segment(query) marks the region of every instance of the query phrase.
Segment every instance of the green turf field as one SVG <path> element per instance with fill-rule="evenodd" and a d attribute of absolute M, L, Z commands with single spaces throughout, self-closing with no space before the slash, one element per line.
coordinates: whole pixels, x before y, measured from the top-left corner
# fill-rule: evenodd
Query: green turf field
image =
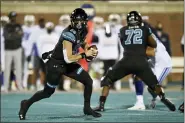
<path fill-rule="evenodd" d="M 169 111 L 162 103 L 158 101 L 157 107 L 153 110 L 148 108 L 147 110 L 143 111 L 131 111 L 127 110 L 128 107 L 135 103 L 135 96 L 133 92 L 111 92 L 106 104 L 106 111 L 102 113 L 102 118 L 94 118 L 91 116 L 85 116 L 82 111 L 83 107 L 83 92 L 56 92 L 54 95 L 47 99 L 42 100 L 34 104 L 30 109 L 27 114 L 27 120 L 21 122 L 142 122 L 175 122 L 175 123 L 184 121 L 183 113 L 181 113 L 177 110 L 174 112 Z M 13 94 L 1 94 L 1 122 L 20 122 L 18 118 L 18 113 L 20 105 L 20 100 L 28 98 L 33 94 L 31 93 L 15 93 Z M 166 94 L 169 99 L 174 102 L 177 108 L 183 101 L 183 91 L 167 91 Z M 92 96 L 92 105 L 93 107 L 97 106 L 100 92 L 94 92 Z M 145 104 L 148 105 L 151 98 L 149 94 L 145 92 Z"/>

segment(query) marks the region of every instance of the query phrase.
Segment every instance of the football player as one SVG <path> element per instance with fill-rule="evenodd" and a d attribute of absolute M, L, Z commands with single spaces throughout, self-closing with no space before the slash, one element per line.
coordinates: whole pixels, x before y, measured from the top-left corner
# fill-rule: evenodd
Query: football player
<path fill-rule="evenodd" d="M 91 96 L 92 92 L 92 84 L 93 82 L 91 78 L 87 72 L 77 63 L 80 59 L 85 59 L 89 61 L 93 59 L 93 58 L 97 56 L 97 51 L 95 48 L 91 48 L 88 44 L 84 42 L 84 40 L 87 34 L 87 22 L 88 20 L 87 15 L 83 9 L 79 8 L 77 8 L 72 12 L 70 17 L 71 19 L 71 24 L 66 28 L 65 28 L 60 37 L 58 42 L 53 50 L 47 53 L 43 53 L 43 59 L 49 58 L 49 59 L 46 63 L 46 79 L 47 83 L 45 85 L 44 89 L 35 93 L 32 97 L 26 100 L 21 101 L 19 116 L 20 120 L 24 120 L 26 115 L 26 113 L 31 105 L 36 102 L 40 100 L 45 98 L 49 98 L 55 91 L 55 89 L 59 83 L 60 79 L 62 75 L 65 75 L 78 81 L 83 83 L 85 87 L 84 90 L 84 106 L 83 110 L 84 114 L 89 115 L 91 115 L 95 117 L 101 117 L 101 114 L 94 111 L 92 109 L 90 105 Z M 80 47 L 84 47 L 85 52 L 81 53 L 78 53 L 77 49 Z"/>

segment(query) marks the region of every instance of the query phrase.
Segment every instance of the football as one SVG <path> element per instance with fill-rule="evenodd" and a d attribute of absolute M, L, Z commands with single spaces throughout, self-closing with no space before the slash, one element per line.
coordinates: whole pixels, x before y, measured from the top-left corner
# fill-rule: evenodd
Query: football
<path fill-rule="evenodd" d="M 93 57 L 93 56 L 86 57 L 86 61 L 89 62 L 93 60 L 95 58 L 97 58 L 95 57 L 99 54 L 97 52 L 96 56 Z M 90 45 L 92 46 L 88 47 L 88 51 L 89 50 L 92 48 L 96 50 L 98 50 L 97 46 L 95 45 Z"/>

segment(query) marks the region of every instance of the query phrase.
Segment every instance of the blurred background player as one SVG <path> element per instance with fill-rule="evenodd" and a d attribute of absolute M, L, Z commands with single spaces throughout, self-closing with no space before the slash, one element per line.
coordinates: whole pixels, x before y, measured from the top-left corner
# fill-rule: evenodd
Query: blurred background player
<path fill-rule="evenodd" d="M 5 87 L 5 91 L 7 92 L 9 87 L 10 74 L 12 69 L 12 63 L 14 63 L 14 65 L 16 72 L 16 83 L 19 90 L 23 90 L 22 83 L 22 47 L 21 45 L 22 41 L 23 33 L 21 25 L 16 22 L 17 13 L 13 11 L 11 12 L 10 12 L 8 16 L 10 21 L 11 22 L 5 25 L 3 35 L 4 36 L 5 48 L 5 62 L 6 60 L 5 67 L 5 84 L 4 82 Z"/>
<path fill-rule="evenodd" d="M 32 48 L 31 50 L 32 43 L 31 45 L 32 42 L 29 41 L 29 38 L 32 32 L 35 25 L 35 16 L 33 15 L 25 15 L 24 20 L 24 25 L 22 26 L 23 32 L 24 33 L 22 42 L 23 52 L 23 57 L 24 55 L 23 60 L 24 65 L 23 70 L 23 87 L 25 88 L 29 87 L 26 85 L 30 84 L 31 80 L 30 76 L 29 76 L 31 71 L 34 71 L 32 70 L 33 68 L 33 64 L 30 62 L 28 61 L 30 61 L 29 56 L 31 52 Z"/>
<path fill-rule="evenodd" d="M 98 58 L 103 62 L 104 74 L 102 75 L 105 75 L 107 70 L 113 66 L 119 58 L 119 52 L 120 46 L 118 37 L 118 33 L 116 31 L 116 23 L 115 25 L 110 23 L 105 23 L 102 29 L 96 30 L 96 35 L 98 36 L 99 40 L 98 45 L 99 51 Z M 121 82 L 119 81 L 114 85 L 112 85 L 112 88 L 118 90 L 122 89 L 121 88 Z M 108 55 L 106 54 L 109 53 Z"/>
<path fill-rule="evenodd" d="M 60 16 L 58 25 L 55 26 L 55 32 L 60 36 L 62 32 L 66 27 L 70 25 L 70 16 L 67 14 L 62 15 Z"/>
<path fill-rule="evenodd" d="M 31 84 L 32 83 L 30 87 L 31 90 L 33 90 L 40 86 L 42 87 L 41 83 L 40 82 L 39 75 L 39 71 L 41 66 L 40 65 L 40 60 L 41 60 L 39 56 L 38 55 L 38 49 L 36 45 L 36 41 L 37 42 L 40 35 L 46 34 L 47 30 L 46 32 L 45 24 L 45 20 L 42 16 L 38 21 L 38 25 L 34 26 L 33 30 L 29 38 L 30 39 L 28 39 L 31 44 L 30 46 L 32 49 L 30 55 L 29 53 L 28 61 L 33 60 L 33 73 L 31 79 L 32 77 L 31 82 L 32 80 Z"/>
<path fill-rule="evenodd" d="M 43 88 L 46 83 L 46 70 L 44 61 L 42 59 L 42 54 L 48 51 L 51 51 L 53 48 L 54 50 L 54 48 L 57 43 L 59 39 L 59 37 L 57 33 L 55 32 L 54 31 L 54 24 L 51 22 L 47 22 L 45 25 L 46 31 L 48 31 L 44 34 L 40 35 L 37 42 L 36 41 L 36 45 L 38 50 L 38 55 L 40 60 L 39 63 L 40 67 L 39 71 L 40 75 L 40 80 L 41 84 L 38 89 L 40 90 L 43 89 Z"/>
<path fill-rule="evenodd" d="M 4 40 L 3 31 L 5 26 L 9 21 L 9 20 L 8 16 L 1 16 L 1 40 L 0 38 L 1 42 L 1 46 L 0 44 L 1 48 L 0 61 L 0 77 L 1 87 L 1 91 L 4 91 L 4 84 L 3 86 L 4 82 L 4 77 L 3 73 L 4 75 L 5 65 L 5 55 Z"/>
<path fill-rule="evenodd" d="M 94 61 L 93 59 L 93 63 L 92 61 L 89 66 L 90 66 L 89 72 L 92 77 L 93 81 L 93 89 L 96 90 L 100 89 L 100 80 L 104 72 L 103 67 L 103 63 L 99 58 L 99 57 L 98 55 Z M 99 38 L 97 34 L 104 28 L 103 23 L 104 25 L 104 20 L 103 18 L 99 16 L 95 16 L 93 19 L 94 31 L 93 29 L 94 33 L 93 31 L 94 34 L 93 35 L 92 44 L 97 46 L 99 50 Z"/>

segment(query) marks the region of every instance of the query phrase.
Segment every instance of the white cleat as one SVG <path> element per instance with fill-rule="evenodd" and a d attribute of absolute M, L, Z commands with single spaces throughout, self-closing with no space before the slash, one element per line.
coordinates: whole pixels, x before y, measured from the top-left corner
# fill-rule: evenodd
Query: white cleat
<path fill-rule="evenodd" d="M 145 110 L 146 109 L 144 104 L 137 104 L 137 103 L 132 107 L 128 108 L 128 110 Z"/>

